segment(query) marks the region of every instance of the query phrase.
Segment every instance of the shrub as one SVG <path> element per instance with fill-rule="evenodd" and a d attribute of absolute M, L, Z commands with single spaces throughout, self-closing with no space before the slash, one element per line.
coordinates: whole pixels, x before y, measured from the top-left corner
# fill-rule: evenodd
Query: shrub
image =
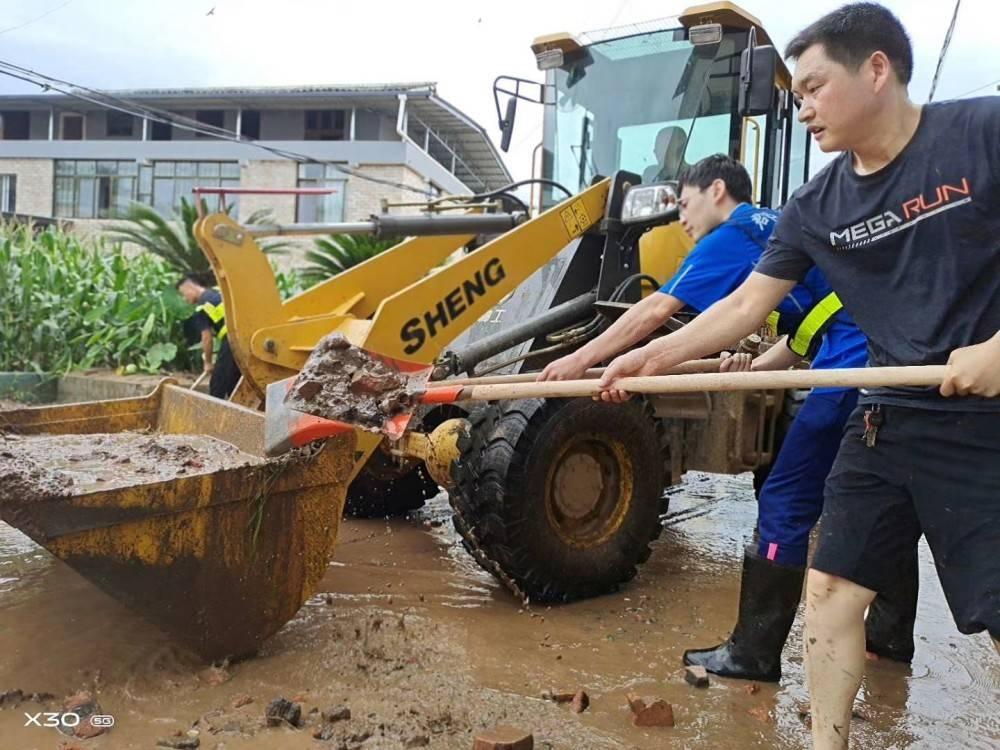
<path fill-rule="evenodd" d="M 211 267 L 194 235 L 194 226 L 198 218 L 197 206 L 181 197 L 180 208 L 173 221 L 146 204 L 132 203 L 124 215 L 119 217 L 128 222 L 111 233 L 111 240 L 133 243 L 161 258 L 180 274 L 189 273 L 201 274 L 206 280 L 211 279 Z M 290 243 L 286 241 L 263 241 L 258 243 L 265 253 L 280 254 L 285 253 Z M 263 210 L 255 212 L 248 217 L 244 224 L 270 223 L 270 211 Z M 205 201 L 201 199 L 202 211 L 208 213 Z M 227 215 L 232 211 L 232 205 L 226 207 Z"/>
<path fill-rule="evenodd" d="M 314 241 L 314 248 L 307 251 L 305 257 L 310 264 L 301 270 L 301 277 L 305 286 L 311 286 L 336 275 L 373 257 L 399 243 L 400 239 L 392 238 L 378 239 L 366 236 L 332 235 L 326 238 L 319 238 Z"/>

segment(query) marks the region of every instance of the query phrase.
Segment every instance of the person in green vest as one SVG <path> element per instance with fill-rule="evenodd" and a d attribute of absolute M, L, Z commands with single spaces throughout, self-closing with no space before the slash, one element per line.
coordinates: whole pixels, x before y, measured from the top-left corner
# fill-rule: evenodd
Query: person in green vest
<path fill-rule="evenodd" d="M 196 310 L 189 320 L 191 326 L 196 332 L 200 340 L 202 348 L 204 372 L 211 374 L 209 389 L 211 396 L 222 399 L 228 399 L 242 376 L 234 359 L 228 342 L 223 299 L 218 288 L 205 286 L 201 274 L 189 273 L 184 275 L 176 285 L 177 290 L 188 303 L 196 306 Z M 215 341 L 219 342 L 219 353 L 215 356 Z"/>

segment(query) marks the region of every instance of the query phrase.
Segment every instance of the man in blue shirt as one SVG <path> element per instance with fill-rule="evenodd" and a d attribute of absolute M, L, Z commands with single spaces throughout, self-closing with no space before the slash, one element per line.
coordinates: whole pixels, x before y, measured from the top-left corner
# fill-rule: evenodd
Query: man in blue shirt
<path fill-rule="evenodd" d="M 574 352 L 550 363 L 540 375 L 539 380 L 567 380 L 581 378 L 585 370 L 597 363 L 608 360 L 652 334 L 675 314 L 684 310 L 700 313 L 736 289 L 753 270 L 777 221 L 777 214 L 769 209 L 751 207 L 752 189 L 749 175 L 740 163 L 719 153 L 704 159 L 685 172 L 680 183 L 680 220 L 684 229 L 697 243 L 674 276 L 656 293 L 649 295 L 633 306 L 602 334 Z M 804 314 L 810 297 L 809 291 L 799 284 L 777 308 L 781 313 Z"/>
<path fill-rule="evenodd" d="M 799 603 L 804 576 L 809 533 L 822 511 L 823 484 L 835 456 L 842 429 L 857 400 L 856 390 L 824 389 L 812 393 L 797 416 L 760 495 L 757 540 L 745 551 L 739 619 L 730 639 L 716 647 L 685 652 L 684 660 L 720 675 L 766 681 L 780 679 L 780 656 Z M 579 379 L 589 367 L 609 359 L 654 333 L 667 320 L 682 309 L 700 313 L 741 285 L 755 267 L 776 224 L 778 214 L 768 209 L 752 207 L 751 178 L 740 163 L 720 153 L 700 161 L 681 176 L 679 202 L 682 227 L 697 243 L 674 276 L 661 289 L 633 306 L 600 336 L 574 352 L 547 365 L 539 380 Z M 866 340 L 847 315 L 818 271 L 792 289 L 772 316 L 772 326 L 788 337 L 762 357 L 757 369 L 782 369 L 807 356 L 814 356 L 813 367 L 865 366 Z M 903 576 L 905 591 L 889 592 L 873 604 L 868 639 L 870 652 L 906 661 L 912 656 L 912 630 L 916 593 L 911 576 Z M 628 398 L 627 394 L 610 391 L 608 401 Z"/>

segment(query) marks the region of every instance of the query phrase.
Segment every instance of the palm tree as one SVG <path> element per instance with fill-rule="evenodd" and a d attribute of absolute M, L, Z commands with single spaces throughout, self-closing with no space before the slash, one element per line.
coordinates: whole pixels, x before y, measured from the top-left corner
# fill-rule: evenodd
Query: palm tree
<path fill-rule="evenodd" d="M 182 198 L 176 222 L 169 220 L 154 208 L 140 203 L 132 203 L 122 218 L 132 225 L 116 229 L 112 234 L 112 240 L 131 242 L 162 258 L 178 273 L 194 273 L 211 276 L 211 267 L 194 235 L 194 225 L 198 218 L 198 211 L 195 205 Z M 260 245 L 263 251 L 270 254 L 283 253 L 289 242 L 271 242 Z M 267 210 L 253 212 L 243 223 L 250 224 L 269 222 L 271 218 Z M 202 213 L 209 213 L 202 197 Z M 225 210 L 228 215 L 233 208 L 230 204 Z"/>
<path fill-rule="evenodd" d="M 375 256 L 399 243 L 399 238 L 388 238 L 378 239 L 368 236 L 332 235 L 327 238 L 314 240 L 315 247 L 305 253 L 305 258 L 311 264 L 301 270 L 300 276 L 305 285 L 310 286 L 332 277 Z"/>

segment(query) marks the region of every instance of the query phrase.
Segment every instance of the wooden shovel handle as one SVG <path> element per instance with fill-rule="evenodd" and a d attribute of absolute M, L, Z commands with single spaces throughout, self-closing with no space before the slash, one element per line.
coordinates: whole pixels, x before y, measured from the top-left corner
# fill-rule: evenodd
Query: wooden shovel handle
<path fill-rule="evenodd" d="M 904 367 L 858 368 L 823 370 L 797 370 L 721 373 L 677 374 L 623 378 L 616 383 L 616 388 L 632 393 L 655 394 L 707 391 L 733 391 L 823 387 L 861 388 L 941 385 L 945 374 L 946 366 L 910 366 Z M 602 390 L 595 379 L 569 381 L 523 382 L 507 382 L 491 384 L 456 386 L 450 392 L 452 401 L 483 401 L 562 397 L 582 397 L 598 395 Z M 441 402 L 443 393 L 434 399 Z"/>
<path fill-rule="evenodd" d="M 427 382 L 427 388 L 450 388 L 455 386 L 524 383 L 536 382 L 537 373 L 458 378 Z M 717 373 L 723 360 L 720 358 L 692 360 L 681 364 L 669 370 L 667 374 Z M 599 378 L 604 372 L 604 367 L 588 369 L 584 374 L 585 379 Z"/>

